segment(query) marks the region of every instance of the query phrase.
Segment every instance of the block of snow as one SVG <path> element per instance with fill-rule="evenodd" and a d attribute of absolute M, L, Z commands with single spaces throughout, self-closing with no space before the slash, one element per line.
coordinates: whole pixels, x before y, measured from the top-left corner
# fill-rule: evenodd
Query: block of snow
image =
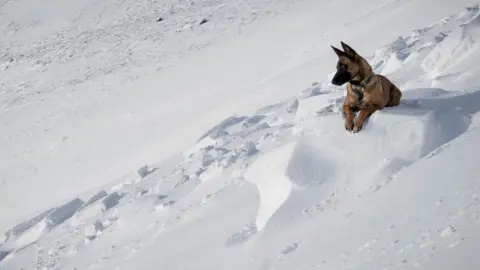
<path fill-rule="evenodd" d="M 296 113 L 297 109 L 298 109 L 299 103 L 298 99 L 295 99 L 295 100 L 289 103 L 285 110 L 285 112 L 290 113 Z"/>
<path fill-rule="evenodd" d="M 106 211 L 114 207 L 118 204 L 120 200 L 123 196 L 116 192 L 114 192 L 110 194 L 105 198 L 104 198 L 102 202 L 103 204 L 103 211 Z"/>
<path fill-rule="evenodd" d="M 11 252 L 11 250 L 4 250 L 0 249 L 0 261 L 1 263 L 3 259 L 4 260 Z"/>
<path fill-rule="evenodd" d="M 369 154 L 367 149 L 379 151 L 375 156 L 393 157 L 409 162 L 414 161 L 426 155 L 439 146 L 451 140 L 464 132 L 470 124 L 469 116 L 461 111 L 457 111 L 450 107 L 459 102 L 454 99 L 438 98 L 416 100 L 418 104 L 412 107 L 405 105 L 393 108 L 386 108 L 380 111 L 376 111 L 365 123 L 361 131 L 356 135 L 344 130 L 344 120 L 339 114 L 325 115 L 321 117 L 313 118 L 309 117 L 296 125 L 293 131 L 294 134 L 315 134 L 319 140 L 331 143 L 321 147 L 329 148 L 333 145 L 337 145 L 337 151 L 327 150 L 333 154 L 345 152 L 350 154 L 351 158 Z"/>
<path fill-rule="evenodd" d="M 56 209 L 55 208 L 51 208 L 26 221 L 21 223 L 17 225 L 13 228 L 5 232 L 5 241 L 3 242 L 7 242 L 10 238 L 14 238 L 20 235 L 41 221 L 46 217 L 52 212 Z"/>
<path fill-rule="evenodd" d="M 217 160 L 216 165 L 221 168 L 225 168 L 229 167 L 234 164 L 237 160 L 239 156 L 240 155 L 238 155 L 232 151 L 233 152 L 230 152 L 225 155 L 224 155 Z"/>
<path fill-rule="evenodd" d="M 292 243 L 292 244 L 285 247 L 281 252 L 281 253 L 285 255 L 290 253 L 294 251 L 298 248 L 298 243 Z"/>
<path fill-rule="evenodd" d="M 90 241 L 94 240 L 97 236 L 98 237 L 103 230 L 104 228 L 103 223 L 99 221 L 95 221 L 94 223 L 90 225 L 85 228 L 85 232 L 84 234 L 86 238 Z"/>
<path fill-rule="evenodd" d="M 202 166 L 205 167 L 206 167 L 213 163 L 214 161 L 218 160 L 218 158 L 222 156 L 228 152 L 228 150 L 224 148 L 218 148 L 212 147 L 211 149 L 204 153 L 202 157 L 201 158 Z"/>
<path fill-rule="evenodd" d="M 47 232 L 50 230 L 50 222 L 45 218 L 23 233 L 16 238 L 14 243 L 13 245 L 18 249 L 26 246 L 31 244 L 35 242 L 39 239 Z"/>
<path fill-rule="evenodd" d="M 107 196 L 109 194 L 106 191 L 102 190 L 95 194 L 85 202 L 82 208 L 84 208 L 94 203 Z"/>
<path fill-rule="evenodd" d="M 398 108 L 378 112 L 372 116 L 368 124 L 373 131 L 381 132 L 385 132 L 385 136 L 384 140 L 397 157 L 409 161 L 414 161 L 428 154 L 436 148 L 453 139 L 464 132 L 470 124 L 470 120 L 464 113 L 453 111 L 446 111 L 422 109 L 406 110 Z"/>
<path fill-rule="evenodd" d="M 80 199 L 76 198 L 58 207 L 52 212 L 47 217 L 49 229 L 50 228 L 57 226 L 74 215 L 76 211 L 80 209 L 83 205 L 84 202 Z"/>
<path fill-rule="evenodd" d="M 236 149 L 235 148 L 235 152 L 238 156 L 245 157 L 251 156 L 257 153 L 258 151 L 254 142 L 250 141 L 248 141 Z"/>
<path fill-rule="evenodd" d="M 145 165 L 141 167 L 137 170 L 137 174 L 142 178 L 145 178 L 150 172 L 148 166 L 149 165 Z"/>

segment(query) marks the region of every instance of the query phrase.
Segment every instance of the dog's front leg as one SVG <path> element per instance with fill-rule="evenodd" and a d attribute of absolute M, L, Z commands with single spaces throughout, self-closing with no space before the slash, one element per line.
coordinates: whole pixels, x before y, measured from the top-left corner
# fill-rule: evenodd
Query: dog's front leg
<path fill-rule="evenodd" d="M 367 105 L 360 110 L 357 116 L 354 121 L 353 133 L 354 132 L 355 133 L 359 132 L 362 128 L 365 119 L 375 112 L 378 108 L 378 106 L 374 105 Z"/>
<path fill-rule="evenodd" d="M 353 111 L 351 107 L 346 104 L 344 104 L 343 107 L 343 111 L 345 118 L 345 129 L 349 131 L 352 131 L 353 127 Z"/>

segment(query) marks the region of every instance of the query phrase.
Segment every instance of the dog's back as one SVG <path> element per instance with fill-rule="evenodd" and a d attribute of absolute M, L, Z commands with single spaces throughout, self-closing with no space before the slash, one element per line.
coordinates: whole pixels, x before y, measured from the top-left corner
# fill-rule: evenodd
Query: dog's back
<path fill-rule="evenodd" d="M 402 95 L 401 91 L 392 83 L 389 79 L 382 75 L 376 75 L 379 81 L 383 91 L 388 93 L 388 95 L 385 95 L 388 100 L 385 106 L 388 107 L 398 106 L 400 102 Z"/>

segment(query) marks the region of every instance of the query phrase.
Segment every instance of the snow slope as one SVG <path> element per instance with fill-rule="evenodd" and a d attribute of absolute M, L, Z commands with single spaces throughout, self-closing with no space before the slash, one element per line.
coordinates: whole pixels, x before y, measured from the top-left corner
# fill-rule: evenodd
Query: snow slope
<path fill-rule="evenodd" d="M 257 9 L 278 10 L 278 15 L 241 28 L 242 32 L 222 40 L 221 29 L 213 27 L 211 45 L 197 52 L 174 52 L 168 55 L 182 56 L 173 66 L 145 78 L 129 81 L 121 91 L 107 90 L 108 100 L 92 99 L 90 93 L 77 95 L 87 100 L 78 107 L 85 110 L 83 126 L 76 129 L 75 114 L 68 113 L 65 121 L 75 120 L 70 124 L 59 124 L 59 130 L 69 131 L 66 149 L 58 148 L 54 159 L 42 162 L 44 151 L 21 158 L 3 157 L 2 224 L 7 227 L 0 253 L 0 269 L 337 269 L 476 269 L 478 264 L 480 212 L 480 171 L 476 157 L 479 150 L 480 83 L 476 79 L 480 72 L 475 64 L 479 56 L 480 10 L 479 5 L 464 7 L 470 1 L 371 1 L 371 5 L 361 5 L 353 17 L 338 17 L 338 9 L 354 1 L 301 1 L 291 5 L 272 3 Z M 340 111 L 345 89 L 329 84 L 336 58 L 328 45 L 337 43 L 344 39 L 368 59 L 377 73 L 389 76 L 405 94 L 401 106 L 376 112 L 358 135 L 345 132 Z M 14 135 L 30 125 L 22 122 L 37 110 L 43 113 L 53 113 L 34 103 L 5 109 L 2 127 L 11 126 L 8 153 L 17 153 L 20 142 L 45 147 L 34 134 L 30 142 Z M 178 1 L 172 7 L 186 5 L 184 12 L 202 17 L 212 4 L 217 9 L 250 3 L 237 0 L 232 6 L 213 1 L 188 2 Z M 68 156 L 88 159 L 99 155 L 91 164 L 74 169 Z M 125 174 L 116 180 L 89 178 L 89 170 L 97 172 L 101 166 L 101 176 Z M 108 139 L 108 144 L 94 151 L 77 149 L 81 146 L 100 145 Z M 127 139 L 138 141 L 109 152 L 109 147 L 120 145 Z M 12 67 L 11 80 L 16 81 L 22 67 Z M 25 172 L 32 164 L 45 166 L 45 170 Z M 112 76 L 122 77 L 130 71 L 115 68 Z M 192 30 L 183 37 L 189 42 L 200 34 Z M 14 224 L 15 220 L 38 209 L 37 213 Z M 142 73 L 129 62 L 124 69 Z M 98 3 L 92 3 L 89 12 L 98 12 Z M 313 81 L 319 81 L 299 92 L 301 86 Z M 194 137 L 199 137 L 196 144 L 184 147 Z M 139 110 L 126 116 L 123 108 Z M 113 118 L 117 112 L 130 120 Z M 30 33 L 38 41 L 40 30 Z M 157 156 L 165 161 L 150 164 Z M 55 98 L 64 101 L 60 89 Z M 39 183 L 31 182 L 31 177 L 39 177 Z M 30 127 L 25 131 L 35 134 L 35 129 Z M 41 77 L 23 74 L 33 80 Z M 24 184 L 31 184 L 31 190 L 25 190 Z M 57 31 L 53 26 L 45 27 L 49 31 Z M 46 89 L 39 97 L 49 96 Z M 374 32 L 375 38 L 363 38 Z M 146 62 L 145 69 L 155 68 Z M 111 80 L 100 76 L 102 83 Z M 69 136 L 78 136 L 72 143 Z M 134 85 L 138 91 L 128 91 Z"/>
<path fill-rule="evenodd" d="M 182 59 L 216 42 L 237 36 L 245 26 L 273 16 L 285 9 L 290 1 L 244 1 L 227 5 L 219 1 L 203 1 L 195 3 L 188 1 L 85 1 L 72 4 L 55 1 L 43 4 L 28 0 L 7 1 L 1 6 L 0 27 L 2 32 L 0 62 L 0 69 L 2 73 L 0 101 L 1 112 L 0 123 L 1 132 L 0 143 L 0 195 L 3 199 L 0 209 L 0 230 L 27 215 L 109 182 L 148 162 L 164 159 L 179 151 L 209 124 L 204 125 L 201 130 L 183 132 L 189 122 L 200 122 L 194 116 L 203 115 L 212 101 L 206 98 L 200 103 L 197 97 L 187 98 L 221 83 L 205 80 L 204 89 L 178 83 L 178 77 L 187 76 L 193 81 L 198 68 L 190 71 L 180 67 Z M 18 199 L 18 193 L 37 201 L 36 205 Z M 180 99 L 188 109 L 178 107 Z M 209 19 L 208 23 L 198 25 L 204 19 Z M 161 22 L 156 22 L 160 17 L 165 19 Z"/>
<path fill-rule="evenodd" d="M 414 1 L 373 0 L 367 5 L 358 6 L 353 16 L 336 16 L 340 7 L 357 5 L 355 1 L 287 1 L 179 1 L 167 2 L 109 1 L 105 2 L 91 1 L 68 6 L 54 1 L 40 8 L 28 0 L 7 1 L 1 8 L 0 24 L 5 37 L 0 40 L 2 51 L 2 106 L 0 128 L 7 131 L 1 133 L 0 178 L 0 217 L 0 230 L 4 230 L 54 204 L 59 204 L 86 192 L 92 192 L 150 162 L 165 159 L 181 151 L 207 129 L 231 114 L 249 114 L 256 108 L 290 97 L 310 83 L 324 78 L 331 70 L 334 58 L 328 45 L 336 43 L 341 39 L 354 43 L 357 50 L 369 53 L 398 36 L 437 20 L 468 4 L 471 0 L 438 3 L 434 0 Z M 375 39 L 365 39 L 364 33 L 376 32 Z M 424 7 L 432 5 L 436 7 L 426 15 L 423 11 Z M 17 199 L 20 193 L 36 203 Z M 199 26 L 204 17 L 211 21 Z M 410 15 L 407 23 L 404 14 Z M 165 21 L 157 22 L 160 16 Z"/>

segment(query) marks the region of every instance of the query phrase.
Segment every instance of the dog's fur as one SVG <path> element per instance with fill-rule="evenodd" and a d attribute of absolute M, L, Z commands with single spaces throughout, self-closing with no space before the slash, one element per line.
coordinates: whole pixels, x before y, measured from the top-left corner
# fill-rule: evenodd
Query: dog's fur
<path fill-rule="evenodd" d="M 400 90 L 389 80 L 384 76 L 374 74 L 371 67 L 365 59 L 349 46 L 341 41 L 344 52 L 332 46 L 333 49 L 339 58 L 337 64 L 337 71 L 331 83 L 339 86 L 347 83 L 347 95 L 343 105 L 343 111 L 345 118 L 345 127 L 348 131 L 359 132 L 363 125 L 365 120 L 377 110 L 381 110 L 385 107 L 393 107 L 399 105 L 402 94 Z M 354 112 L 359 112 L 354 120 Z"/>

